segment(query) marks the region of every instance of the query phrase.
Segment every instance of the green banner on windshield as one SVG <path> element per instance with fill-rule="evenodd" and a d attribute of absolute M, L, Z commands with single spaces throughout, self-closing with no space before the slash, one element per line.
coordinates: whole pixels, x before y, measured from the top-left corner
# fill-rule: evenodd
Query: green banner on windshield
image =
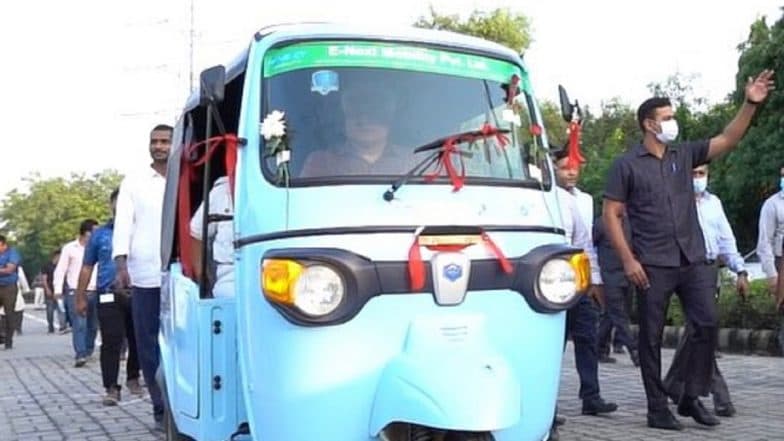
<path fill-rule="evenodd" d="M 385 43 L 359 42 L 318 42 L 296 44 L 279 49 L 273 49 L 267 52 L 264 61 L 264 77 L 270 77 L 286 72 L 299 69 L 325 67 L 362 67 L 400 69 L 484 79 L 507 83 L 513 74 L 520 74 L 524 88 L 528 85 L 527 76 L 522 75 L 519 68 L 511 63 L 487 57 L 416 46 Z"/>

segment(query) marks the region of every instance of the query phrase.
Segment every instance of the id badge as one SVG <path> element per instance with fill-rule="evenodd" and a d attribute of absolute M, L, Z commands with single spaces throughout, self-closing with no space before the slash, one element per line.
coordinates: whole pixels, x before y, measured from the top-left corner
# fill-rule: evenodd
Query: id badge
<path fill-rule="evenodd" d="M 115 294 L 113 293 L 106 293 L 104 294 L 100 294 L 99 297 L 99 302 L 100 304 L 113 303 L 115 300 Z"/>

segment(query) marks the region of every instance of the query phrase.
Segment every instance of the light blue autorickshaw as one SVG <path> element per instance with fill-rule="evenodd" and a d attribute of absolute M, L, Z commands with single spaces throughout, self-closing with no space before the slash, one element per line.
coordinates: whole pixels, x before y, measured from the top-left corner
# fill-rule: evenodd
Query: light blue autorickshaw
<path fill-rule="evenodd" d="M 587 288 L 590 268 L 585 254 L 566 244 L 543 127 L 527 69 L 518 54 L 498 44 L 452 33 L 418 29 L 384 29 L 328 24 L 288 24 L 263 28 L 234 62 L 204 71 L 176 126 L 168 174 L 162 236 L 163 273 L 160 383 L 165 394 L 167 439 L 293 441 L 456 441 L 520 441 L 545 439 L 553 419 L 564 343 L 565 312 Z M 190 218 L 221 175 L 230 179 L 234 213 L 204 213 L 204 237 L 209 237 L 208 225 L 229 221 L 233 227 L 233 287 L 229 295 L 213 295 L 213 276 L 194 280 L 188 240 Z M 210 275 L 210 239 L 203 241 L 202 274 Z"/>

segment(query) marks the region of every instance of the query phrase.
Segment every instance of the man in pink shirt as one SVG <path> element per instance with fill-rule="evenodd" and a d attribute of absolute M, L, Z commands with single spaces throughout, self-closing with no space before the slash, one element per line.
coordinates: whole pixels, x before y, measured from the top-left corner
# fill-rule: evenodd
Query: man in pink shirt
<path fill-rule="evenodd" d="M 75 367 L 82 367 L 93 354 L 95 340 L 97 332 L 97 306 L 95 292 L 96 280 L 94 272 L 87 287 L 88 301 L 88 307 L 86 316 L 79 315 L 76 310 L 74 293 L 78 283 L 79 274 L 82 266 L 84 251 L 93 230 L 98 224 L 95 219 L 88 219 L 81 222 L 78 239 L 64 245 L 61 251 L 61 255 L 53 275 L 53 283 L 55 298 L 64 297 L 66 307 L 72 326 L 72 342 L 75 353 Z M 64 293 L 63 291 L 64 281 L 67 285 Z"/>

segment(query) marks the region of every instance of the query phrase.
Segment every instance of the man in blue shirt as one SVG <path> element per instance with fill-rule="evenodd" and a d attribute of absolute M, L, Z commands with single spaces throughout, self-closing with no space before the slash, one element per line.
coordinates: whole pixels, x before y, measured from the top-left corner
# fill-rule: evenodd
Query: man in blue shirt
<path fill-rule="evenodd" d="M 5 236 L 0 235 L 0 305 L 4 309 L 6 317 L 4 321 L 4 341 L 6 350 L 11 350 L 13 345 L 14 325 L 14 320 L 13 320 L 17 296 L 18 268 L 21 262 L 21 257 L 15 248 L 9 247 Z"/>
<path fill-rule="evenodd" d="M 106 393 L 102 403 L 107 406 L 117 405 L 120 399 L 120 387 L 118 383 L 119 368 L 123 342 L 127 338 L 129 351 L 126 365 L 127 378 L 126 385 L 132 394 L 141 396 L 142 390 L 139 384 L 139 367 L 132 321 L 130 295 L 127 291 L 112 290 L 116 274 L 114 262 L 112 258 L 112 240 L 116 202 L 118 190 L 114 190 L 110 197 L 112 217 L 105 225 L 95 230 L 85 248 L 83 262 L 76 292 L 76 305 L 77 313 L 84 316 L 89 308 L 97 308 L 97 312 L 102 339 L 100 360 L 103 382 Z M 97 297 L 88 298 L 86 290 L 92 275 L 93 267 L 98 264 L 97 283 Z"/>

